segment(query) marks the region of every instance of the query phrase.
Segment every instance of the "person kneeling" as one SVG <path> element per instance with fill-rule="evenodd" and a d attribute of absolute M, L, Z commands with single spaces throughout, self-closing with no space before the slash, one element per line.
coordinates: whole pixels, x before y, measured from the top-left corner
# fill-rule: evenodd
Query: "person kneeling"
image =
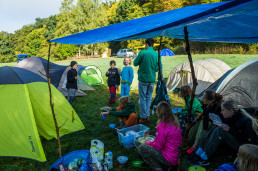
<path fill-rule="evenodd" d="M 142 156 L 143 160 L 150 165 L 153 170 L 158 170 L 156 171 L 162 170 L 162 166 L 171 167 L 173 170 L 177 168 L 178 162 L 179 147 L 182 141 L 182 135 L 179 123 L 177 119 L 173 113 L 171 108 L 167 102 L 163 101 L 158 104 L 157 108 L 157 112 L 159 120 L 158 121 L 158 125 L 156 131 L 156 136 L 154 142 L 147 141 L 146 144 L 144 144 L 140 145 L 138 149 L 137 148 L 138 153 Z"/>
<path fill-rule="evenodd" d="M 131 101 L 128 96 L 122 96 L 124 97 L 120 97 L 118 101 L 119 102 L 119 106 L 117 108 L 113 108 L 107 107 L 105 108 L 110 111 L 106 112 L 102 112 L 101 115 L 110 115 L 117 116 L 119 119 L 121 129 L 122 128 L 129 127 L 135 125 L 137 125 L 137 116 L 135 110 L 135 102 Z"/>

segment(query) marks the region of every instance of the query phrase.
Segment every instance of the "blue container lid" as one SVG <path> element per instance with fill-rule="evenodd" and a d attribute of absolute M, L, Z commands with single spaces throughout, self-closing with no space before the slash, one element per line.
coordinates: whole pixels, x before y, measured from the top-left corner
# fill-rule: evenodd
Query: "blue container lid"
<path fill-rule="evenodd" d="M 116 125 L 117 124 L 109 124 L 109 128 L 110 128 L 114 129 Z"/>

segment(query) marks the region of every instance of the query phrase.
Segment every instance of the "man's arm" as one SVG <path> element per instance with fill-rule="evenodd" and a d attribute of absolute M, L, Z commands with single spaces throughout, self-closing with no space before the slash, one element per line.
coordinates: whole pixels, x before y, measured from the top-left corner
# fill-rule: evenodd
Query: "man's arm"
<path fill-rule="evenodd" d="M 141 52 L 143 51 L 141 51 L 133 62 L 134 67 L 135 66 L 138 66 L 141 62 L 142 57 L 142 53 Z"/>

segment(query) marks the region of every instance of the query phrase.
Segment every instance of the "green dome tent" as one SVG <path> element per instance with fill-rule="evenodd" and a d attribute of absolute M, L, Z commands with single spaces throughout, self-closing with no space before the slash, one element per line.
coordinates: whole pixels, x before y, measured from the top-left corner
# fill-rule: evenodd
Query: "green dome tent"
<path fill-rule="evenodd" d="M 80 64 L 77 68 L 78 75 L 80 75 L 85 81 L 86 82 L 91 86 L 94 85 L 100 85 L 104 84 L 104 83 L 103 79 L 101 75 L 101 71 L 97 66 L 91 65 L 84 67 L 86 66 L 82 66 Z"/>
<path fill-rule="evenodd" d="M 48 84 L 45 79 L 30 71 L 24 69 L 13 67 L 0 67 L 0 113 L 0 156 L 16 157 L 20 157 L 32 159 L 43 162 L 47 160 L 46 159 L 39 135 L 48 140 L 51 139 L 56 138 L 56 130 L 49 102 L 49 95 Z M 57 122 L 59 126 L 63 125 L 59 132 L 60 136 L 77 131 L 81 130 L 85 128 L 79 117 L 63 95 L 51 84 L 52 96 Z"/>

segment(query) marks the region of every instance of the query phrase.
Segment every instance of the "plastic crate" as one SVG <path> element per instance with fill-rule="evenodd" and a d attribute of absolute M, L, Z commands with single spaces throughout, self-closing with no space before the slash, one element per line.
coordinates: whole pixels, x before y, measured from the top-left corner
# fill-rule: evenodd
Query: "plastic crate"
<path fill-rule="evenodd" d="M 134 134 L 128 135 L 125 134 L 129 131 L 135 131 L 139 136 L 143 136 L 144 132 L 148 131 L 150 128 L 147 127 L 147 126 L 140 124 L 126 128 L 122 129 L 118 132 L 119 141 L 120 145 L 124 146 L 126 148 L 131 148 L 135 146 L 134 143 L 135 145 L 135 140 L 136 138 Z"/>

